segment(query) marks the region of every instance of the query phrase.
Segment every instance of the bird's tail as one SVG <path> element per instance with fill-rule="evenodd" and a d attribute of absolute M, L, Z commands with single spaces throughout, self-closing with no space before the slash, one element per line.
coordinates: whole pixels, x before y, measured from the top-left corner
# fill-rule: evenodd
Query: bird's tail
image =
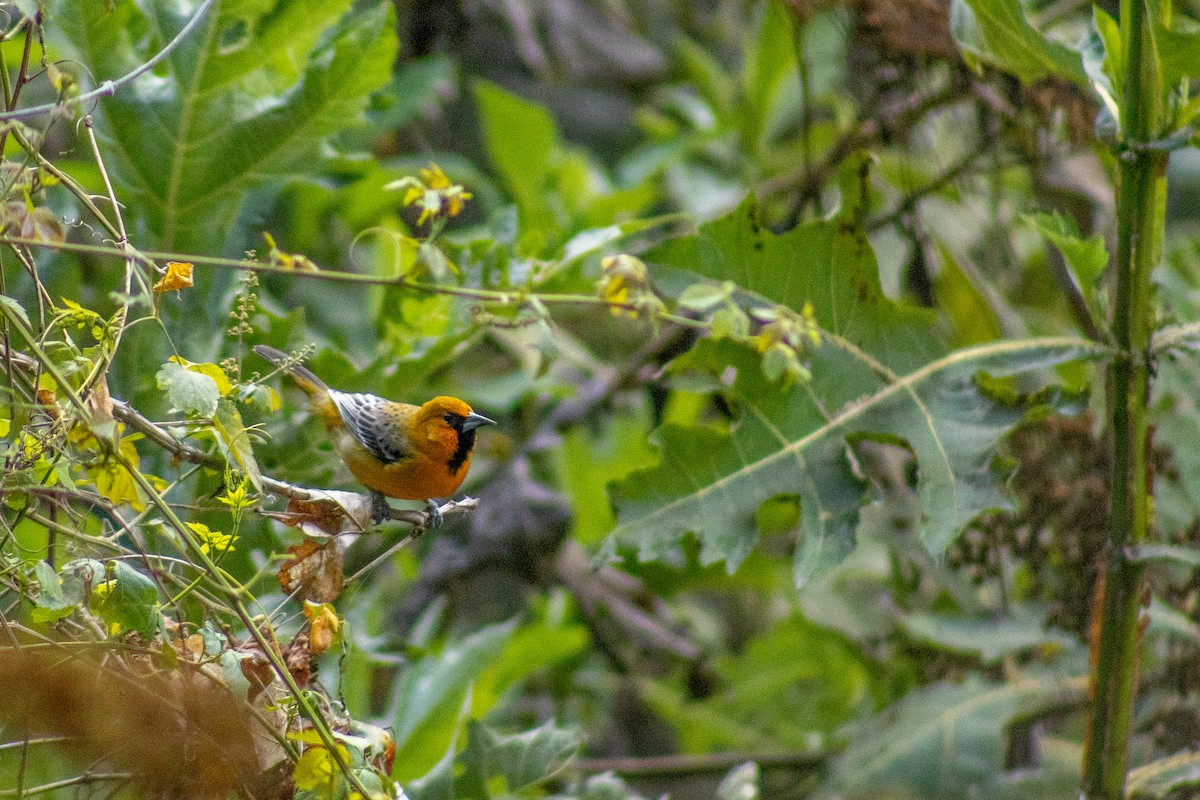
<path fill-rule="evenodd" d="M 271 362 L 291 376 L 300 387 L 309 395 L 326 394 L 330 391 L 328 386 L 310 370 L 299 363 L 291 356 L 284 352 L 269 346 L 260 344 L 253 347 L 254 352 Z"/>

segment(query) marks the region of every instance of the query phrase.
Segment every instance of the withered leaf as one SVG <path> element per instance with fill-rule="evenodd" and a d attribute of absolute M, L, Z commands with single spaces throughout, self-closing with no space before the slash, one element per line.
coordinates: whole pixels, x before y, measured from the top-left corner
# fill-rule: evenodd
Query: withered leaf
<path fill-rule="evenodd" d="M 193 286 L 193 274 L 194 264 L 186 262 L 169 261 L 167 265 L 167 270 L 164 276 L 152 288 L 157 295 L 172 291 L 176 291 Z"/>
<path fill-rule="evenodd" d="M 329 540 L 323 544 L 310 540 L 285 548 L 293 557 L 284 563 L 276 575 L 284 592 L 313 603 L 328 603 L 340 595 L 344 580 L 343 555 L 336 540 Z"/>

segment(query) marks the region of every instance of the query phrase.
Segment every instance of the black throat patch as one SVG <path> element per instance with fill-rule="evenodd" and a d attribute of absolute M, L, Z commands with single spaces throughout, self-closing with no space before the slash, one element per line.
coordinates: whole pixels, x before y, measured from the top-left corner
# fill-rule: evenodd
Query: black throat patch
<path fill-rule="evenodd" d="M 458 442 L 455 450 L 447 464 L 450 474 L 455 475 L 467 460 L 474 446 L 476 437 L 476 430 L 472 429 L 467 431 L 461 430 L 462 419 L 460 418 L 455 426 Z"/>

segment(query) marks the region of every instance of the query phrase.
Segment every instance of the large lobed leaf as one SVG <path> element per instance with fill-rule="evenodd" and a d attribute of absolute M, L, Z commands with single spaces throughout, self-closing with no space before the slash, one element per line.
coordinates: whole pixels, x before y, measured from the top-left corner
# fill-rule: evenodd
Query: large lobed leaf
<path fill-rule="evenodd" d="M 363 120 L 369 95 L 388 82 L 397 44 L 387 4 L 379 3 L 351 10 L 350 0 L 288 0 L 275 4 L 244 0 L 218 2 L 157 71 L 143 76 L 101 101 L 101 130 L 108 167 L 120 184 L 119 198 L 142 217 L 141 222 L 164 248 L 212 247 L 250 190 L 312 164 L 331 135 Z M 99 82 L 119 78 L 147 60 L 177 34 L 201 5 L 197 0 L 180 2 L 119 0 L 108 11 L 106 3 L 56 3 L 49 16 Z"/>
<path fill-rule="evenodd" d="M 885 796 L 889 792 L 910 791 L 923 798 L 955 798 L 989 795 L 983 789 L 1004 767 L 1008 726 L 1018 719 L 1067 702 L 1078 702 L 1086 696 L 1087 677 L 1057 677 L 1050 675 L 1033 675 L 1003 684 L 971 680 L 959 685 L 942 684 L 917 690 L 854 731 L 849 746 L 833 762 L 820 797 L 852 797 Z"/>
<path fill-rule="evenodd" d="M 865 438 L 909 446 L 918 464 L 917 494 L 922 514 L 922 538 L 931 551 L 939 554 L 968 521 L 985 510 L 1007 505 L 999 477 L 990 468 L 997 442 L 1022 416 L 1028 406 L 998 397 L 983 388 L 976 375 L 1010 376 L 1097 354 L 1100 348 L 1084 340 L 1069 338 L 993 343 L 940 357 L 931 314 L 892 302 L 881 293 L 872 250 L 855 222 L 853 207 L 834 220 L 809 223 L 777 237 L 757 225 L 752 204 L 745 204 L 729 217 L 701 227 L 697 234 L 670 243 L 647 255 L 647 261 L 734 282 L 760 298 L 797 308 L 810 301 L 826 336 L 811 358 L 812 382 L 783 386 L 765 380 L 756 352 L 734 343 L 705 341 L 676 363 L 676 369 L 705 373 L 726 384 L 722 391 L 740 413 L 730 428 L 667 425 L 656 433 L 661 464 L 637 472 L 615 486 L 620 521 L 612 542 L 635 544 L 642 559 L 664 558 L 688 532 L 697 535 L 704 564 L 724 559 L 732 571 L 749 553 L 757 537 L 755 512 L 762 502 L 779 496 L 800 498 L 801 520 L 794 569 L 798 585 L 838 563 L 852 550 L 859 511 L 869 495 L 853 467 L 847 445 Z"/>

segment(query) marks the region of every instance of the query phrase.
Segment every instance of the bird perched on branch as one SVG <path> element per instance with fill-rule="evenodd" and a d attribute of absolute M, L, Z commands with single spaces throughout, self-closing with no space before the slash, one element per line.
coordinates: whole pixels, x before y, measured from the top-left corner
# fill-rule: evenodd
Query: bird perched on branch
<path fill-rule="evenodd" d="M 288 374 L 309 395 L 312 410 L 324 423 L 335 449 L 356 479 L 372 491 L 374 523 L 387 518 L 390 512 L 385 497 L 426 501 L 433 528 L 442 522 L 435 498 L 453 495 L 467 474 L 478 427 L 495 423 L 472 410 L 468 404 L 456 397 L 438 396 L 420 406 L 390 401 L 371 394 L 342 392 L 332 389 L 290 355 L 266 345 L 256 345 L 253 350 Z"/>

